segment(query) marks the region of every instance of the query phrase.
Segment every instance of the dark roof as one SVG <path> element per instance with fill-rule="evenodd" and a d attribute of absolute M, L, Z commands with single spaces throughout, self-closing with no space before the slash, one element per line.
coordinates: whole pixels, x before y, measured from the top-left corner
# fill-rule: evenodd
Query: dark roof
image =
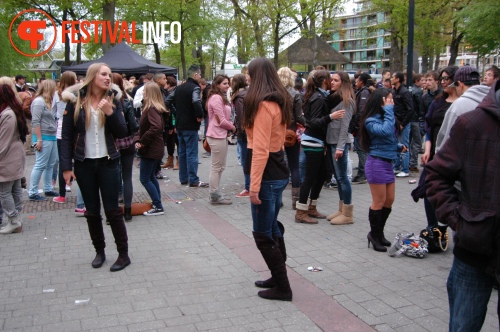
<path fill-rule="evenodd" d="M 313 46 L 313 37 L 307 37 L 303 36 L 298 40 L 287 48 L 288 62 L 292 64 L 313 64 L 314 57 Z M 319 64 L 341 64 L 350 63 L 350 60 L 340 53 L 318 36 L 314 36 L 317 46 L 317 55 L 316 59 Z"/>
<path fill-rule="evenodd" d="M 150 72 L 161 72 L 174 75 L 177 74 L 177 69 L 174 67 L 165 66 L 148 60 L 137 53 L 129 46 L 123 42 L 113 47 L 108 53 L 104 54 L 101 58 L 81 64 L 73 66 L 64 66 L 61 68 L 61 72 L 72 71 L 79 75 L 85 75 L 88 68 L 91 64 L 102 62 L 107 64 L 113 72 L 128 74 L 144 74 Z"/>

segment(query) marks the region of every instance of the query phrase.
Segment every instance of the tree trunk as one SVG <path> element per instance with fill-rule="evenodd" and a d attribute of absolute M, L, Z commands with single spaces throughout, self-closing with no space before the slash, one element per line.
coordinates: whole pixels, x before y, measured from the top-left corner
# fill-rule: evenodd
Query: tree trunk
<path fill-rule="evenodd" d="M 161 64 L 161 56 L 159 48 L 158 43 L 153 43 L 155 56 L 155 60 L 157 64 Z"/>
<path fill-rule="evenodd" d="M 115 0 L 108 0 L 107 2 L 103 3 L 103 21 L 107 22 L 108 20 L 110 23 L 111 27 L 114 27 L 114 22 L 115 22 L 114 18 L 115 14 Z M 108 30 L 106 28 L 106 43 L 102 43 L 102 49 L 104 54 L 106 54 L 112 47 L 112 45 L 110 39 L 110 34 Z"/>
<path fill-rule="evenodd" d="M 450 45 L 450 57 L 449 61 L 448 66 L 452 66 L 456 65 L 456 59 L 458 55 L 459 47 L 461 41 L 464 36 L 463 32 L 458 33 L 457 24 L 456 20 L 453 24 L 452 37 L 452 39 Z"/>
<path fill-rule="evenodd" d="M 69 66 L 71 64 L 70 61 L 70 45 L 69 34 L 67 33 L 65 34 L 64 53 L 64 64 L 65 66 Z M 68 19 L 68 11 L 66 8 L 63 12 L 63 21 L 67 21 Z"/>
<path fill-rule="evenodd" d="M 400 51 L 399 41 L 397 37 L 397 36 L 391 34 L 391 41 L 390 58 L 389 63 L 390 61 L 390 70 L 391 72 L 400 71 L 402 67 L 402 61 L 401 63 L 402 55 Z"/>
<path fill-rule="evenodd" d="M 184 29 L 181 29 L 181 39 L 179 44 L 180 50 L 181 63 L 183 75 L 182 77 L 185 79 L 187 79 L 187 70 L 186 65 L 185 50 L 185 46 L 184 42 L 185 38 L 184 39 L 185 31 Z"/>
<path fill-rule="evenodd" d="M 434 62 L 434 68 L 433 68 L 436 72 L 439 68 L 440 60 L 440 54 L 439 50 L 436 50 L 436 52 Z"/>
<path fill-rule="evenodd" d="M 280 68 L 279 67 L 279 49 L 280 41 L 279 30 L 281 21 L 281 17 L 280 13 L 277 13 L 276 20 L 274 28 L 273 48 L 274 58 L 274 64 L 276 69 Z"/>
<path fill-rule="evenodd" d="M 225 65 L 227 53 L 228 45 L 230 41 L 230 37 L 231 35 L 229 32 L 229 34 L 225 36 L 224 44 L 223 49 L 222 57 L 221 62 L 221 70 L 225 69 Z"/>

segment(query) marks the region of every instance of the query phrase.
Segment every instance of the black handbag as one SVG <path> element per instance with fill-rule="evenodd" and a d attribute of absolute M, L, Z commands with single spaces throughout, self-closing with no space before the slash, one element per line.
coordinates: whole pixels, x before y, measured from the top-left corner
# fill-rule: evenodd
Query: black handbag
<path fill-rule="evenodd" d="M 443 252 L 447 250 L 449 241 L 448 232 L 448 226 L 444 225 L 446 226 L 428 227 L 424 229 L 420 232 L 420 237 L 424 239 L 428 242 L 428 251 L 433 253 L 438 252 Z"/>

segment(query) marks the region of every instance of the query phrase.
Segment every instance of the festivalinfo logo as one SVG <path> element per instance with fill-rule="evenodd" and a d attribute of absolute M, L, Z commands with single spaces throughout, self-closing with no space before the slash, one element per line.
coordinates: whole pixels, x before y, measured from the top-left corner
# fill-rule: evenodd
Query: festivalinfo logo
<path fill-rule="evenodd" d="M 136 39 L 137 26 L 137 22 L 117 21 L 113 23 L 109 21 L 92 21 L 83 20 L 79 21 L 62 21 L 61 31 L 62 35 L 61 43 L 65 43 L 67 39 L 74 44 L 80 43 L 84 44 L 91 43 L 106 43 L 109 37 L 109 42 L 113 44 L 119 43 L 125 41 L 129 44 L 141 44 L 162 43 L 168 38 L 171 43 L 176 44 L 180 43 L 181 39 L 181 23 L 177 21 L 142 22 L 142 30 L 143 36 L 142 40 Z M 11 23 L 8 31 L 10 43 L 18 53 L 26 56 L 35 57 L 41 56 L 49 52 L 55 45 L 57 38 L 57 28 L 54 20 L 44 11 L 37 9 L 27 9 L 15 16 Z M 24 47 L 21 51 L 21 45 L 16 45 L 16 40 L 12 36 L 17 35 L 23 42 L 29 42 L 29 49 L 36 53 L 29 53 Z M 45 41 L 44 45 L 49 45 L 41 50 L 38 43 Z M 17 23 L 17 29 L 14 27 Z M 18 39 L 17 43 L 21 43 Z"/>

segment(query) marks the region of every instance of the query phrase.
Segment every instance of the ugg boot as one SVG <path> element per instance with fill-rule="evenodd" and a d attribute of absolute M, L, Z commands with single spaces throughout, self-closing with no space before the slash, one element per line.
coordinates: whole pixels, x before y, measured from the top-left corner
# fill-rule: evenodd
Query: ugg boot
<path fill-rule="evenodd" d="M 271 272 L 271 274 L 276 286 L 272 288 L 258 292 L 258 296 L 262 298 L 273 300 L 292 301 L 292 292 L 287 275 L 286 264 L 279 246 L 277 242 L 264 234 L 253 232 L 253 234 L 257 247 L 261 253 L 267 265 Z"/>
<path fill-rule="evenodd" d="M 106 211 L 105 210 L 107 218 L 110 222 L 111 229 L 113 234 L 119 255 L 115 263 L 111 266 L 110 271 L 114 272 L 122 270 L 126 267 L 131 263 L 130 259 L 128 255 L 128 239 L 126 227 L 124 222 L 121 208 L 117 208 L 117 209 Z"/>
<path fill-rule="evenodd" d="M 337 225 L 352 224 L 353 222 L 353 205 L 351 204 L 343 204 L 342 209 L 342 214 L 331 220 L 330 223 L 333 225 Z"/>
<path fill-rule="evenodd" d="M 333 219 L 341 215 L 342 213 L 343 200 L 340 200 L 339 203 L 339 209 L 338 211 L 331 214 L 327 217 L 327 220 L 331 221 Z"/>
<path fill-rule="evenodd" d="M 22 226 L 20 213 L 19 213 L 14 217 L 9 217 L 7 222 L 6 225 L 0 228 L 0 234 L 4 234 L 19 233 L 22 231 Z"/>
<path fill-rule="evenodd" d="M 387 248 L 383 246 L 380 240 L 381 235 L 382 231 L 383 211 L 381 210 L 372 210 L 370 207 L 369 212 L 369 219 L 371 231 L 367 234 L 368 244 L 368 248 L 371 242 L 375 251 L 386 252 Z"/>
<path fill-rule="evenodd" d="M 168 155 L 167 159 L 165 163 L 166 164 L 161 165 L 161 168 L 170 168 L 174 166 L 173 160 L 173 156 Z"/>
<path fill-rule="evenodd" d="M 307 204 L 305 204 L 297 202 L 296 205 L 296 209 L 295 222 L 299 223 L 316 224 L 318 223 L 318 220 L 314 219 L 309 216 L 309 208 Z"/>
<path fill-rule="evenodd" d="M 281 232 L 282 236 L 280 237 L 274 238 L 277 242 L 284 260 L 286 262 L 287 258 L 286 249 L 284 238 L 285 229 L 283 224 L 282 223 L 278 221 L 278 226 Z M 260 280 L 256 281 L 255 282 L 255 286 L 262 288 L 272 288 L 276 286 L 276 284 L 273 279 L 272 276 L 271 278 L 261 281 Z"/>
<path fill-rule="evenodd" d="M 124 217 L 125 221 L 130 222 L 132 220 L 131 207 L 124 207 Z"/>
<path fill-rule="evenodd" d="M 92 215 L 86 212 L 85 215 L 91 239 L 96 252 L 96 255 L 94 259 L 91 264 L 93 268 L 100 268 L 106 260 L 105 251 L 105 239 L 102 222 L 102 217 L 99 215 Z"/>
<path fill-rule="evenodd" d="M 291 192 L 292 198 L 292 209 L 295 210 L 296 210 L 296 204 L 299 199 L 300 188 L 292 188 Z"/>
<path fill-rule="evenodd" d="M 386 222 L 392 210 L 391 208 L 382 207 L 383 216 L 381 230 L 381 239 L 380 237 L 381 242 L 384 246 L 389 247 L 391 246 L 391 242 L 386 239 L 384 234 L 384 230 Z"/>
<path fill-rule="evenodd" d="M 173 166 L 173 170 L 179 170 L 179 162 L 178 158 L 180 157 L 176 156 L 176 162 L 174 168 Z"/>
<path fill-rule="evenodd" d="M 309 199 L 308 214 L 311 217 L 321 219 L 326 219 L 326 215 L 322 214 L 316 209 L 317 201 L 318 200 L 313 200 Z"/>

